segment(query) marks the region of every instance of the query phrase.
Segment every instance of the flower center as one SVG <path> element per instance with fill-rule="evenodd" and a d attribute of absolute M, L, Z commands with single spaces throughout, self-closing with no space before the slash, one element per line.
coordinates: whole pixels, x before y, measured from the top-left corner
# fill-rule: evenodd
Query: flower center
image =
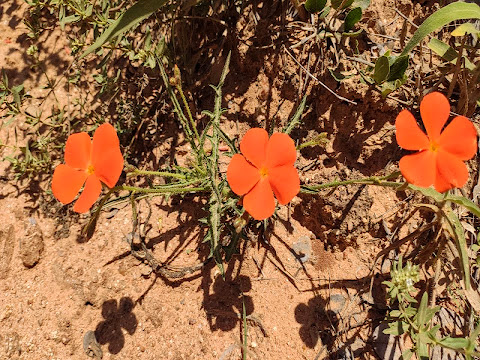
<path fill-rule="evenodd" d="M 437 152 L 439 148 L 439 144 L 433 141 L 430 142 L 429 150 L 433 152 Z"/>
<path fill-rule="evenodd" d="M 87 174 L 90 175 L 94 173 L 95 171 L 94 167 L 91 163 L 90 166 L 89 164 L 86 170 Z"/>
<path fill-rule="evenodd" d="M 262 167 L 260 170 L 260 174 L 261 178 L 264 178 L 268 176 L 268 169 L 266 167 Z"/>

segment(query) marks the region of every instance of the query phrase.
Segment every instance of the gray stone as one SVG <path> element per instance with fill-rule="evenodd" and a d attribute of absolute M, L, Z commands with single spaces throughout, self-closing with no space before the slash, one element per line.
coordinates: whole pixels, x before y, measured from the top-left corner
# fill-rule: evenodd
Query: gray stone
<path fill-rule="evenodd" d="M 345 305 L 346 301 L 346 299 L 343 295 L 339 294 L 333 294 L 330 296 L 329 303 L 329 309 L 335 313 L 335 314 L 339 314 L 343 309 Z"/>
<path fill-rule="evenodd" d="M 20 243 L 20 255 L 23 265 L 28 268 L 32 268 L 39 262 L 44 249 L 44 243 L 42 233 L 38 231 L 28 236 L 23 238 Z"/>
<path fill-rule="evenodd" d="M 293 250 L 298 260 L 304 263 L 310 260 L 312 256 L 312 250 L 311 241 L 309 237 L 307 236 L 301 236 L 292 246 L 292 250 Z"/>
<path fill-rule="evenodd" d="M 395 360 L 400 359 L 402 353 L 402 349 L 400 347 L 399 338 L 392 335 L 382 333 L 388 327 L 386 323 L 383 323 L 376 327 L 372 335 L 373 345 L 374 350 L 381 360 Z"/>

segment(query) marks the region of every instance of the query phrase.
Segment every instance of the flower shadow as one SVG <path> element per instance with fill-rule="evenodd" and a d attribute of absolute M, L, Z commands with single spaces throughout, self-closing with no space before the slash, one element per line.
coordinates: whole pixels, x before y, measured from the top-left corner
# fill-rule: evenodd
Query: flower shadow
<path fill-rule="evenodd" d="M 235 261 L 233 258 L 230 264 L 229 262 L 224 278 L 217 276 L 210 287 L 210 281 L 204 281 L 204 297 L 203 306 L 207 315 L 210 328 L 213 331 L 217 330 L 228 331 L 233 330 L 241 320 L 243 309 L 245 305 L 245 311 L 247 316 L 253 313 L 254 309 L 254 305 L 252 297 L 245 294 L 252 289 L 252 282 L 248 276 L 237 274 L 233 276 L 233 270 L 235 267 Z"/>
<path fill-rule="evenodd" d="M 332 341 L 331 337 L 332 333 L 331 330 L 337 325 L 339 320 L 337 315 L 332 311 L 327 309 L 327 302 L 320 296 L 315 296 L 308 301 L 308 303 L 301 303 L 297 305 L 294 312 L 295 319 L 301 326 L 299 330 L 299 336 L 308 348 L 315 348 L 318 342 L 320 341 L 324 344 L 328 344 Z"/>
<path fill-rule="evenodd" d="M 125 337 L 121 329 L 125 329 L 129 335 L 133 335 L 136 330 L 138 322 L 136 316 L 132 311 L 134 307 L 133 300 L 127 297 L 122 297 L 117 305 L 117 300 L 113 299 L 104 302 L 102 306 L 102 316 L 105 318 L 97 326 L 95 330 L 95 336 L 98 342 L 102 345 L 108 344 L 108 351 L 112 354 L 118 354 L 123 348 L 125 344 Z"/>

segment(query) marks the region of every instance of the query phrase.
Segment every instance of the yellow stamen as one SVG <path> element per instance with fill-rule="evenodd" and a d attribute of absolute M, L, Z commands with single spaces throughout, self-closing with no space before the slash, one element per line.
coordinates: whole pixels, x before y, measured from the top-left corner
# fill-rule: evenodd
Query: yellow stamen
<path fill-rule="evenodd" d="M 437 152 L 439 148 L 439 144 L 433 141 L 430 142 L 429 150 L 433 152 Z"/>
<path fill-rule="evenodd" d="M 95 171 L 94 166 L 90 164 L 87 169 L 86 171 L 88 175 L 90 175 L 94 173 Z"/>
<path fill-rule="evenodd" d="M 264 178 L 268 176 L 268 169 L 266 167 L 262 167 L 260 170 L 260 175 L 263 179 Z"/>

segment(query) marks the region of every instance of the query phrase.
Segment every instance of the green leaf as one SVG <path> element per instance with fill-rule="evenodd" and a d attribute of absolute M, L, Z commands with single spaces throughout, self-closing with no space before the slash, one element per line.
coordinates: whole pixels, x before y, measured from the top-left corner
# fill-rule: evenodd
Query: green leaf
<path fill-rule="evenodd" d="M 409 349 L 405 350 L 401 355 L 401 358 L 399 359 L 404 360 L 410 360 L 413 355 L 413 352 Z"/>
<path fill-rule="evenodd" d="M 427 18 L 419 27 L 405 47 L 401 54 L 402 55 L 406 55 L 417 45 L 423 40 L 423 38 L 432 32 L 443 27 L 452 21 L 468 19 L 480 19 L 480 7 L 476 4 L 457 1 L 446 6 L 438 10 Z"/>
<path fill-rule="evenodd" d="M 340 82 L 347 79 L 351 78 L 353 76 L 352 74 L 348 75 L 346 75 L 341 72 L 332 70 L 333 69 L 329 69 L 329 71 L 332 76 L 336 81 Z"/>
<path fill-rule="evenodd" d="M 407 55 L 403 56 L 395 57 L 394 60 L 393 64 L 391 64 L 390 69 L 387 80 L 390 81 L 396 80 L 398 79 L 402 79 L 408 66 L 409 59 L 409 55 Z"/>
<path fill-rule="evenodd" d="M 427 344 L 423 341 L 424 339 L 424 337 L 420 336 L 423 334 L 421 333 L 420 332 L 416 350 L 418 360 L 428 360 L 429 358 L 429 350 Z"/>
<path fill-rule="evenodd" d="M 417 316 L 417 323 L 419 327 L 423 327 L 426 323 L 427 315 L 427 310 L 428 296 L 427 292 L 424 292 L 418 309 Z"/>
<path fill-rule="evenodd" d="M 400 87 L 405 83 L 406 79 L 404 78 L 405 79 L 400 79 L 389 81 L 385 81 L 381 86 L 381 93 L 384 98 L 390 93 L 394 91 Z"/>
<path fill-rule="evenodd" d="M 470 200 L 462 196 L 460 196 L 448 194 L 445 199 L 445 200 L 453 202 L 465 208 L 480 219 L 480 208 L 474 203 Z"/>
<path fill-rule="evenodd" d="M 362 10 L 360 7 L 356 7 L 349 12 L 345 18 L 344 25 L 345 32 L 349 32 L 354 26 L 357 22 L 361 20 L 362 14 Z"/>
<path fill-rule="evenodd" d="M 307 0 L 304 5 L 306 10 L 311 13 L 315 13 L 319 12 L 324 9 L 324 8 L 326 4 L 327 0 Z"/>
<path fill-rule="evenodd" d="M 447 44 L 433 37 L 427 45 L 434 52 L 445 60 L 455 65 L 457 63 L 458 55 L 457 51 L 451 47 Z M 465 56 L 463 56 L 465 66 L 468 70 L 473 71 L 475 70 L 475 65 Z"/>
<path fill-rule="evenodd" d="M 383 332 L 384 334 L 388 334 L 396 336 L 403 334 L 405 331 L 405 330 L 402 325 L 402 322 L 400 321 L 396 321 L 388 324 L 388 328 L 384 329 Z"/>
<path fill-rule="evenodd" d="M 464 338 L 455 338 L 448 337 L 444 338 L 439 341 L 439 345 L 443 346 L 448 348 L 457 350 L 458 349 L 463 349 L 467 348 L 469 344 L 469 340 Z"/>
<path fill-rule="evenodd" d="M 342 10 L 349 7 L 353 2 L 355 0 L 331 0 L 331 4 L 332 8 L 337 9 L 342 5 L 341 9 L 339 10 Z M 342 4 L 343 2 L 343 6 Z"/>
<path fill-rule="evenodd" d="M 456 214 L 452 210 L 448 209 L 443 211 L 453 232 L 456 241 L 457 249 L 458 249 L 464 277 L 465 286 L 466 290 L 470 290 L 470 276 L 469 261 L 466 241 L 465 237 L 464 230 Z"/>
<path fill-rule="evenodd" d="M 119 16 L 97 39 L 80 57 L 80 59 L 93 52 L 112 39 L 137 26 L 142 21 L 150 16 L 167 2 L 167 0 L 140 0 Z"/>
<path fill-rule="evenodd" d="M 331 9 L 331 8 L 327 6 L 327 7 L 324 8 L 318 15 L 318 19 L 320 20 L 326 17 L 329 13 Z"/>
<path fill-rule="evenodd" d="M 434 189 L 432 188 L 425 188 L 417 186 L 410 184 L 408 184 L 408 188 L 412 190 L 420 192 L 423 195 L 431 198 L 437 202 L 439 202 L 443 201 L 445 196 Z"/>
<path fill-rule="evenodd" d="M 390 65 L 389 60 L 387 56 L 384 55 L 380 57 L 376 60 L 373 77 L 376 83 L 379 84 L 383 83 L 388 78 L 390 70 Z"/>
<path fill-rule="evenodd" d="M 459 26 L 453 31 L 451 33 L 452 36 L 463 36 L 468 33 L 469 34 L 479 34 L 480 32 L 480 30 L 477 29 L 473 23 L 464 23 Z"/>
<path fill-rule="evenodd" d="M 359 7 L 363 10 L 367 9 L 370 4 L 370 0 L 354 0 L 352 4 L 352 7 Z"/>
<path fill-rule="evenodd" d="M 363 31 L 363 29 L 359 29 L 359 30 L 351 32 L 344 32 L 343 31 L 342 36 L 351 37 L 355 37 L 362 33 Z"/>
<path fill-rule="evenodd" d="M 284 129 L 283 132 L 289 135 L 291 131 L 297 126 L 301 123 L 301 116 L 302 116 L 306 106 L 306 103 L 307 95 L 304 95 L 294 115 L 287 125 Z"/>

